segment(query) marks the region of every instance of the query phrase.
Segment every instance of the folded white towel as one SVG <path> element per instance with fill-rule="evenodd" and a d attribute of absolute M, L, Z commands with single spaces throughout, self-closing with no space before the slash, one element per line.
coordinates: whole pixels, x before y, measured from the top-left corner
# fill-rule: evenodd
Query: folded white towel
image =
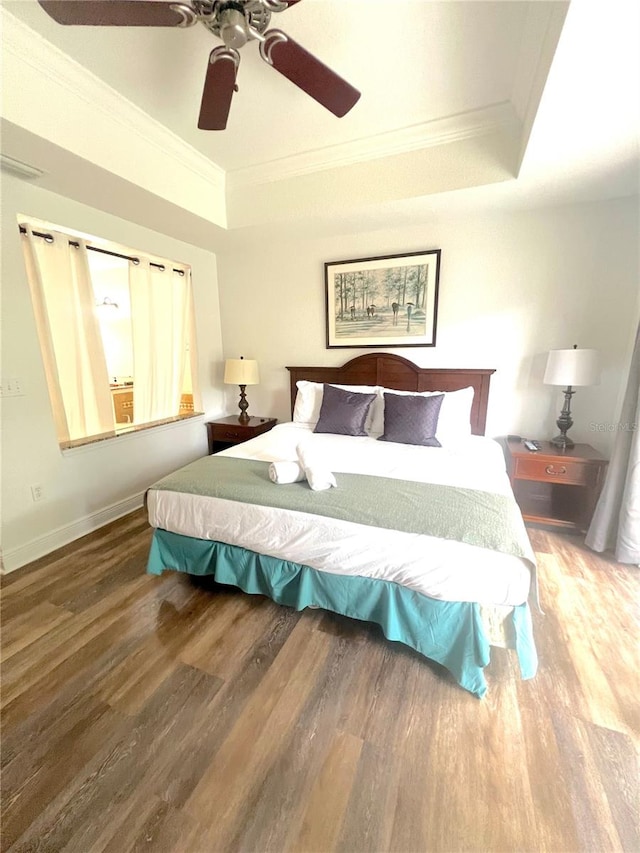
<path fill-rule="evenodd" d="M 301 481 L 305 479 L 305 473 L 300 463 L 296 461 L 280 461 L 271 463 L 269 467 L 269 476 L 272 482 L 279 484 L 288 484 Z"/>
<path fill-rule="evenodd" d="M 308 443 L 300 443 L 297 447 L 297 452 L 298 458 L 310 487 L 313 490 L 324 490 L 338 485 L 333 474 L 318 455 L 314 451 Z"/>

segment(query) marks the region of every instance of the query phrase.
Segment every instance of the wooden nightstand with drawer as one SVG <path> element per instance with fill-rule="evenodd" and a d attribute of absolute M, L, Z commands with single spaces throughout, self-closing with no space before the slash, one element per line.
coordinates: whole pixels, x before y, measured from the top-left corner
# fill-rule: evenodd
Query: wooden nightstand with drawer
<path fill-rule="evenodd" d="M 230 416 L 206 423 L 209 446 L 209 453 L 211 454 L 246 441 L 270 430 L 277 424 L 277 419 L 273 418 L 250 417 L 246 423 L 240 423 L 238 416 Z"/>
<path fill-rule="evenodd" d="M 608 461 L 597 451 L 588 444 L 578 444 L 563 452 L 549 442 L 541 442 L 541 449 L 536 452 L 528 451 L 522 442 L 510 438 L 508 442 L 508 466 L 512 487 L 525 521 L 535 522 L 583 531 L 588 528 L 602 485 Z"/>

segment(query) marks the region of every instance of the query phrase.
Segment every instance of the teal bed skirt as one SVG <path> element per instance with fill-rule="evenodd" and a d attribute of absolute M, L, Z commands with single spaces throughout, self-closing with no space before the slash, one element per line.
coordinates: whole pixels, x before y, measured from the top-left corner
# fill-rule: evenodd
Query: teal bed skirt
<path fill-rule="evenodd" d="M 477 604 L 469 602 L 450 602 L 433 599 L 389 581 L 362 577 L 331 574 L 216 541 L 202 540 L 157 529 L 154 533 L 147 566 L 148 573 L 160 575 L 165 568 L 199 576 L 212 575 L 217 582 L 238 587 L 248 593 L 265 595 L 279 603 L 300 610 L 313 606 L 379 625 L 387 639 L 403 643 L 446 668 L 463 688 L 480 697 L 488 691 L 483 669 L 490 662 L 489 644 Z M 537 657 L 532 633 L 529 607 L 526 603 L 515 608 L 512 615 L 516 647 L 522 678 L 532 678 L 537 670 Z"/>

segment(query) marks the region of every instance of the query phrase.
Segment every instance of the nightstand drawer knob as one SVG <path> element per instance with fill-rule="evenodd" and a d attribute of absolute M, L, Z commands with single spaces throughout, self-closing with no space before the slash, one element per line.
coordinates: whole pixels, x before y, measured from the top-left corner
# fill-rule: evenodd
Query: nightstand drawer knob
<path fill-rule="evenodd" d="M 567 473 L 567 470 L 565 466 L 560 466 L 557 470 L 552 463 L 551 465 L 546 466 L 545 471 L 548 475 L 563 475 Z"/>

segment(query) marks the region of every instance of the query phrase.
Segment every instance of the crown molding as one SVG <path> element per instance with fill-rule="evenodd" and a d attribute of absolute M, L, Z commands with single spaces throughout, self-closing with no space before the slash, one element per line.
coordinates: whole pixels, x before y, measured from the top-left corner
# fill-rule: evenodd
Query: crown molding
<path fill-rule="evenodd" d="M 290 178 L 294 178 L 334 168 L 340 168 L 424 149 L 429 147 L 446 145 L 495 133 L 520 133 L 521 124 L 510 100 L 467 112 L 365 138 L 281 158 L 253 166 L 227 172 L 227 188 L 234 189 L 269 183 Z"/>
<path fill-rule="evenodd" d="M 570 4 L 569 0 L 562 0 L 555 2 L 528 4 L 526 16 L 511 93 L 511 100 L 522 124 L 518 169 L 522 162 L 542 96 L 561 35 Z"/>
<path fill-rule="evenodd" d="M 0 170 L 24 179 L 31 180 L 42 177 L 46 172 L 36 167 L 2 153 L 0 153 Z"/>
<path fill-rule="evenodd" d="M 126 134 L 134 134 L 145 142 L 197 175 L 199 179 L 211 185 L 219 192 L 225 192 L 225 171 L 190 145 L 127 99 L 98 77 L 0 6 L 0 22 L 4 60 L 11 55 L 26 63 L 43 77 L 51 79 L 92 108 L 98 110 L 111 121 L 118 124 Z"/>
<path fill-rule="evenodd" d="M 68 55 L 17 19 L 0 6 L 4 62 L 12 62 L 25 72 L 34 70 L 34 79 L 51 80 L 86 112 L 95 111 L 116 130 L 115 137 L 136 139 L 136 150 L 162 153 L 168 171 L 175 164 L 175 180 L 197 188 L 197 197 L 217 198 L 224 211 L 228 209 L 230 193 L 333 170 L 366 164 L 435 147 L 447 148 L 457 143 L 490 137 L 520 139 L 523 127 L 511 100 L 490 104 L 481 108 L 351 141 L 295 154 L 227 172 L 146 113 Z M 217 224 L 226 227 L 226 214 Z M 132 181 L 130 170 L 122 175 Z"/>

